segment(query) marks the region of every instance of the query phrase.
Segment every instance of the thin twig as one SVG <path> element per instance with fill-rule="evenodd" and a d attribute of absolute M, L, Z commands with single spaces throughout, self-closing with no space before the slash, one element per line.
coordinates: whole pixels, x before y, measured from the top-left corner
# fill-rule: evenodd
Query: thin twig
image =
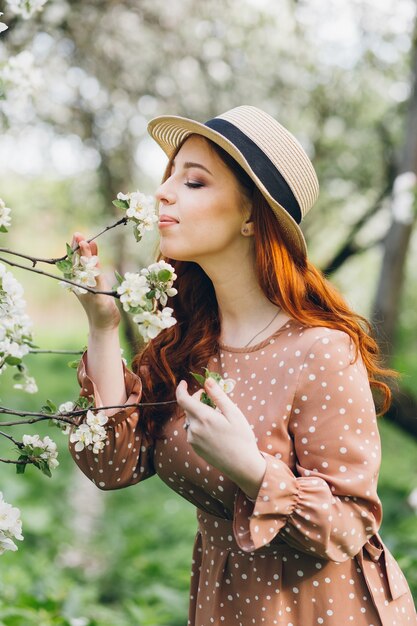
<path fill-rule="evenodd" d="M 8 439 L 13 443 L 20 448 L 24 447 L 22 443 L 18 441 L 11 436 L 7 434 L 2 431 L 0 431 L 0 435 L 3 436 Z"/>
<path fill-rule="evenodd" d="M 58 263 L 56 262 L 67 260 L 68 254 L 62 257 L 56 258 L 43 258 L 35 257 L 14 251 L 7 248 L 0 248 L 0 252 L 2 252 L 30 260 L 33 264 L 34 268 L 38 262 L 53 264 Z M 90 239 L 86 240 L 89 243 L 94 240 L 107 231 L 123 223 L 126 225 L 129 218 L 124 217 L 111 226 L 107 226 L 106 228 Z M 79 243 L 73 250 L 75 252 L 80 248 Z"/>
<path fill-rule="evenodd" d="M 79 351 L 61 350 L 50 350 L 34 349 L 30 349 L 29 352 L 32 353 L 36 353 L 41 354 L 45 353 L 64 354 L 71 354 L 76 355 L 83 354 L 83 351 Z"/>
<path fill-rule="evenodd" d="M 80 287 L 91 293 L 107 295 L 112 296 L 115 298 L 120 298 L 120 295 L 115 291 L 105 291 L 95 290 L 87 286 L 79 284 L 70 280 L 56 276 L 52 274 L 23 265 L 15 263 L 1 257 L 0 256 L 0 260 L 12 266 L 21 268 L 22 269 L 53 278 L 53 279 L 70 284 L 75 286 Z"/>
<path fill-rule="evenodd" d="M 14 410 L 6 407 L 0 407 L 0 414 L 4 414 L 24 416 L 33 416 L 27 420 L 20 420 L 12 422 L 4 422 L 0 421 L 1 426 L 11 426 L 23 424 L 29 424 L 51 419 L 57 419 L 61 421 L 76 425 L 69 417 L 76 417 L 84 414 L 88 411 L 98 411 L 116 408 L 124 409 L 129 407 L 152 406 L 158 406 L 163 405 L 176 404 L 176 400 L 168 401 L 150 403 L 137 403 L 121 405 L 115 405 L 100 407 L 92 407 L 69 412 L 64 414 L 46 414 L 37 412 L 21 411 Z"/>
<path fill-rule="evenodd" d="M 0 458 L 0 462 L 4 463 L 19 464 L 17 465 L 33 463 L 33 461 L 32 460 L 27 458 L 25 459 L 20 460 L 16 460 Z"/>

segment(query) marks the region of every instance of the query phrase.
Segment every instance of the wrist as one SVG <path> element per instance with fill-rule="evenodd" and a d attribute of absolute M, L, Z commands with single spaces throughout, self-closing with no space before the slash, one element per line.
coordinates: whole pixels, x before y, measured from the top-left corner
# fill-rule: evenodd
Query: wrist
<path fill-rule="evenodd" d="M 267 462 L 260 452 L 250 461 L 246 459 L 244 475 L 241 476 L 235 481 L 238 486 L 248 497 L 251 501 L 255 501 L 259 492 L 265 474 Z"/>
<path fill-rule="evenodd" d="M 118 335 L 119 329 L 118 325 L 109 327 L 98 327 L 90 323 L 89 328 L 89 336 L 92 338 L 107 336 Z"/>

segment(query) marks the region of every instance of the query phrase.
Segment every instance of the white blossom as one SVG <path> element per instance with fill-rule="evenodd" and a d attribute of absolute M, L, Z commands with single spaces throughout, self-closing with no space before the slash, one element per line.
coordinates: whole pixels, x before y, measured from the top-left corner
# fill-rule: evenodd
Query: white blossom
<path fill-rule="evenodd" d="M 6 550 L 17 551 L 17 546 L 12 539 L 23 540 L 22 529 L 22 524 L 20 518 L 20 510 L 4 501 L 3 493 L 0 491 L 0 555 L 4 553 Z"/>
<path fill-rule="evenodd" d="M 7 207 L 3 199 L 0 198 L 0 230 L 3 226 L 5 230 L 6 229 L 11 226 L 11 216 L 10 218 L 11 209 Z M 0 25 L 1 27 L 1 22 Z"/>
<path fill-rule="evenodd" d="M 12 386 L 16 389 L 19 389 L 31 394 L 37 393 L 38 392 L 38 388 L 35 380 L 34 377 L 28 376 L 27 377 L 25 374 L 23 383 L 17 383 Z"/>
<path fill-rule="evenodd" d="M 108 422 L 108 418 L 103 411 L 98 411 L 95 415 L 91 410 L 87 411 L 86 420 L 70 434 L 70 442 L 75 444 L 74 448 L 76 452 L 82 451 L 85 447 L 90 448 L 96 454 L 104 448 L 104 443 L 107 438 L 107 434 L 105 429 L 103 426 Z"/>
<path fill-rule="evenodd" d="M 7 366 L 5 362 L 8 357 L 12 357 L 20 359 L 24 357 L 30 350 L 29 344 L 32 342 L 32 323 L 25 311 L 26 303 L 23 297 L 23 288 L 14 277 L 11 273 L 7 271 L 4 265 L 0 263 L 0 373 L 5 370 Z M 24 370 L 25 383 L 23 389 L 33 392 L 35 384 L 34 380 L 29 379 Z"/>
<path fill-rule="evenodd" d="M 163 329 L 168 328 L 174 325 L 177 321 L 172 316 L 173 308 L 166 307 L 161 311 L 157 311 L 154 313 L 148 311 L 144 311 L 133 316 L 133 320 L 139 325 L 139 330 L 145 341 L 148 341 L 155 338 Z"/>
<path fill-rule="evenodd" d="M 60 404 L 58 409 L 59 413 L 64 414 L 72 412 L 74 409 L 75 404 L 71 401 L 67 401 L 67 402 Z"/>
<path fill-rule="evenodd" d="M 233 379 L 229 378 L 223 379 L 223 378 L 218 381 L 218 384 L 220 387 L 224 392 L 224 393 L 228 394 L 232 392 L 237 382 Z"/>
<path fill-rule="evenodd" d="M 97 285 L 96 278 L 100 273 L 100 271 L 96 266 L 99 260 L 97 255 L 93 255 L 90 257 L 79 255 L 78 253 L 74 253 L 73 258 L 73 268 L 71 273 L 65 273 L 65 278 L 81 285 L 84 285 L 88 287 L 94 287 Z M 86 289 L 60 281 L 59 284 L 66 289 L 80 295 L 88 293 Z"/>
<path fill-rule="evenodd" d="M 0 33 L 8 29 L 8 27 L 5 23 L 1 22 L 0 23 Z M 1 13 L 0 11 L 0 16 L 3 15 L 2 11 Z"/>
<path fill-rule="evenodd" d="M 417 488 L 414 488 L 410 493 L 407 499 L 408 503 L 410 506 L 414 511 L 417 515 Z"/>
<path fill-rule="evenodd" d="M 58 413 L 64 415 L 69 413 L 73 411 L 75 406 L 75 403 L 71 401 L 67 401 L 67 402 L 60 404 L 58 408 Z M 53 419 L 53 421 L 61 430 L 64 435 L 69 435 L 71 428 L 71 424 L 63 422 L 57 419 Z"/>
<path fill-rule="evenodd" d="M 141 270 L 141 275 L 146 276 L 150 286 L 150 289 L 155 290 L 155 298 L 160 301 L 162 306 L 166 306 L 168 297 L 174 296 L 178 293 L 176 289 L 172 287 L 174 281 L 177 277 L 174 266 L 162 260 L 152 264 Z M 159 273 L 163 270 L 170 272 L 170 278 L 162 280 L 159 277 Z"/>
<path fill-rule="evenodd" d="M 117 292 L 120 296 L 120 301 L 123 305 L 123 309 L 128 312 L 132 308 L 145 305 L 146 301 L 146 294 L 150 289 L 146 277 L 135 273 L 125 272 L 124 280 L 117 289 Z"/>
<path fill-rule="evenodd" d="M 45 436 L 42 440 L 38 434 L 34 435 L 23 435 L 22 441 L 25 448 L 25 452 L 28 454 L 46 461 L 50 469 L 55 469 L 59 464 L 57 459 L 58 453 L 56 444 L 49 436 Z"/>
<path fill-rule="evenodd" d="M 155 223 L 158 222 L 158 216 L 156 212 L 155 199 L 153 196 L 148 196 L 138 191 L 126 194 L 120 193 L 117 194 L 117 199 L 128 202 L 129 206 L 126 210 L 126 217 L 135 224 L 134 234 L 137 241 L 140 241 L 145 231 L 149 231 L 153 229 Z"/>
<path fill-rule="evenodd" d="M 29 19 L 34 13 L 42 10 L 47 0 L 7 0 L 8 7 L 17 15 L 19 15 L 25 19 Z"/>

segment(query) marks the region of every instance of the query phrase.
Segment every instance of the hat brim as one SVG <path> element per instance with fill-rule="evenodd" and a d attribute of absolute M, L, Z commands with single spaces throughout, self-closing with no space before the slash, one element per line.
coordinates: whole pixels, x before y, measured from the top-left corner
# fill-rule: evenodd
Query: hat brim
<path fill-rule="evenodd" d="M 148 133 L 170 158 L 180 144 L 191 134 L 201 135 L 217 144 L 233 157 L 255 183 L 273 211 L 284 233 L 287 243 L 294 245 L 299 255 L 307 257 L 307 246 L 302 231 L 297 223 L 281 204 L 274 199 L 254 172 L 245 158 L 235 145 L 221 134 L 205 125 L 194 120 L 179 116 L 159 116 L 152 119 L 148 125 Z"/>

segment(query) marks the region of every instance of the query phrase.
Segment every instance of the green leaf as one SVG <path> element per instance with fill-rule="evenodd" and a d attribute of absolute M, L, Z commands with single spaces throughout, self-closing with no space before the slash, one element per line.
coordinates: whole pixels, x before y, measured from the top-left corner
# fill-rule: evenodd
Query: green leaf
<path fill-rule="evenodd" d="M 217 382 L 221 381 L 222 379 L 221 375 L 216 372 L 212 372 L 210 371 L 206 368 L 204 368 L 205 370 L 205 377 L 208 378 L 212 378 Z"/>
<path fill-rule="evenodd" d="M 172 276 L 172 272 L 170 270 L 166 269 L 163 269 L 158 272 L 158 279 L 163 282 L 167 282 L 171 277 Z"/>
<path fill-rule="evenodd" d="M 123 209 L 127 209 L 129 208 L 129 204 L 128 201 L 124 200 L 117 199 L 112 201 L 112 204 L 118 208 Z"/>
<path fill-rule="evenodd" d="M 139 243 L 142 239 L 142 235 L 141 234 L 137 229 L 135 224 L 134 231 L 135 241 Z"/>
<path fill-rule="evenodd" d="M 77 360 L 74 360 L 67 363 L 67 365 L 69 368 L 78 369 L 79 364 L 81 360 L 81 359 Z"/>
<path fill-rule="evenodd" d="M 24 375 L 22 373 L 18 372 L 13 375 L 13 380 L 19 381 L 20 380 L 24 379 Z"/>
<path fill-rule="evenodd" d="M 16 467 L 16 473 L 19 474 L 25 474 L 26 464 L 17 464 Z M 24 455 L 20 455 L 18 459 L 19 461 L 28 458 Z"/>
<path fill-rule="evenodd" d="M 216 408 L 216 406 L 214 402 L 209 397 L 206 393 L 207 392 L 203 392 L 200 399 L 201 402 L 213 408 Z"/>
<path fill-rule="evenodd" d="M 148 299 L 152 299 L 154 298 L 156 293 L 155 289 L 152 290 L 146 293 L 146 298 Z"/>
<path fill-rule="evenodd" d="M 73 265 L 72 261 L 68 260 L 63 260 L 55 263 L 56 266 L 63 274 L 72 272 Z"/>
<path fill-rule="evenodd" d="M 87 409 L 94 405 L 94 400 L 90 395 L 89 398 L 80 395 L 75 404 L 81 409 Z"/>
<path fill-rule="evenodd" d="M 8 229 L 3 225 L 1 225 L 0 228 L 0 232 L 8 232 Z"/>
<path fill-rule="evenodd" d="M 21 363 L 23 361 L 19 358 L 10 355 L 6 357 L 5 362 L 6 363 L 10 365 L 17 365 Z"/>
<path fill-rule="evenodd" d="M 74 251 L 71 246 L 67 243 L 66 244 L 67 255 L 69 259 L 72 259 L 72 257 L 74 253 Z"/>
<path fill-rule="evenodd" d="M 49 406 L 52 412 L 53 411 L 55 414 L 58 410 L 57 406 L 51 401 L 52 400 L 47 399 L 47 406 Z"/>
<path fill-rule="evenodd" d="M 48 406 L 47 405 L 43 405 L 40 410 L 41 413 L 49 414 L 52 413 L 52 412 Z"/>
<path fill-rule="evenodd" d="M 203 386 L 204 386 L 205 382 L 205 377 L 199 374 L 192 372 L 190 372 L 195 379 Z"/>
<path fill-rule="evenodd" d="M 114 272 L 117 280 L 119 284 L 122 284 L 124 281 L 125 280 L 123 276 L 116 270 Z"/>

